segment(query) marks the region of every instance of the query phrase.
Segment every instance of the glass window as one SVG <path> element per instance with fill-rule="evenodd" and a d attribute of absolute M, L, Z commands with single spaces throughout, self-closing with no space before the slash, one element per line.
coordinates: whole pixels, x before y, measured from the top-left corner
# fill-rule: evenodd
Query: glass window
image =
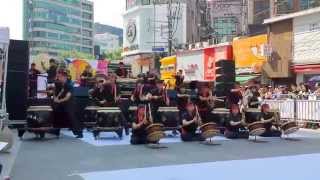
<path fill-rule="evenodd" d="M 51 39 L 58 40 L 59 38 L 58 39 L 59 35 L 56 33 L 54 33 L 48 32 L 48 38 Z"/>
<path fill-rule="evenodd" d="M 92 31 L 85 30 L 84 29 L 82 34 L 87 37 L 92 37 Z"/>
<path fill-rule="evenodd" d="M 90 28 L 92 28 L 92 23 L 90 22 L 83 21 L 83 27 Z"/>
<path fill-rule="evenodd" d="M 92 20 L 92 14 L 84 12 L 83 11 L 82 17 L 85 19 Z"/>

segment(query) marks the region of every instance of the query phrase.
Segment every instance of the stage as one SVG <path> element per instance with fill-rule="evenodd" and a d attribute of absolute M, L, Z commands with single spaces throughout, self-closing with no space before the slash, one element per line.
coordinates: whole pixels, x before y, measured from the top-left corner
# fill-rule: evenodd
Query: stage
<path fill-rule="evenodd" d="M 320 131 L 302 130 L 297 135 L 291 136 L 299 140 L 291 141 L 285 140 L 278 138 L 263 138 L 264 143 L 256 143 L 246 140 L 229 140 L 222 137 L 218 137 L 214 140 L 221 145 L 217 146 L 209 146 L 201 144 L 197 142 L 189 143 L 182 143 L 178 137 L 171 137 L 162 142 L 169 148 L 163 149 L 150 149 L 144 146 L 132 146 L 127 144 L 126 136 L 118 145 L 112 134 L 103 134 L 101 140 L 94 142 L 90 133 L 85 133 L 85 138 L 81 140 L 73 138 L 68 132 L 64 131 L 62 136 L 59 140 L 53 137 L 42 141 L 31 139 L 33 136 L 28 134 L 25 139 L 21 144 L 13 165 L 11 173 L 12 180 L 28 179 L 33 180 L 105 180 L 147 179 L 162 180 L 192 180 L 204 178 L 235 179 L 245 179 L 249 180 L 260 179 L 287 179 L 291 180 L 312 179 L 318 179 L 318 164 L 320 161 Z"/>

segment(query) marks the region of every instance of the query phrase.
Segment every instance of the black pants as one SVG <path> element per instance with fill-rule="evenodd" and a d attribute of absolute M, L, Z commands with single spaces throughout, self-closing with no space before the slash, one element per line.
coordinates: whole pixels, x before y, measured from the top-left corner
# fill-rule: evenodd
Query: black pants
<path fill-rule="evenodd" d="M 260 136 L 265 137 L 281 137 L 281 133 L 282 135 L 281 131 L 273 129 L 268 129 Z"/>
<path fill-rule="evenodd" d="M 53 124 L 55 128 L 70 128 L 70 125 L 72 130 L 75 135 L 81 135 L 82 133 L 81 122 L 76 119 L 74 109 L 72 100 L 67 102 L 56 104 L 58 103 L 55 103 L 53 105 L 53 113 L 54 119 Z"/>
<path fill-rule="evenodd" d="M 147 136 L 145 135 L 132 134 L 131 136 L 130 143 L 133 145 L 135 145 L 148 144 Z"/>
<path fill-rule="evenodd" d="M 197 141 L 205 141 L 205 137 L 204 139 L 201 134 L 197 133 L 185 133 L 187 132 L 181 134 L 181 140 L 186 142 Z"/>
<path fill-rule="evenodd" d="M 234 131 L 226 130 L 224 134 L 226 138 L 233 139 L 248 139 L 249 137 L 249 132 L 247 131 Z"/>

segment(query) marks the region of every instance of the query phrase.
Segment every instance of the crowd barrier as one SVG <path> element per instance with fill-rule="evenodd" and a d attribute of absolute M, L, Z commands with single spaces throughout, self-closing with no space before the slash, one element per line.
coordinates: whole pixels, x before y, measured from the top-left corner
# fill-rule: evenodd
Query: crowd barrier
<path fill-rule="evenodd" d="M 264 100 L 264 103 L 269 104 L 273 109 L 277 109 L 279 110 L 281 119 L 291 120 L 295 120 L 303 122 L 319 122 L 320 124 L 320 100 L 302 100 L 290 99 L 287 99 L 283 100 Z"/>

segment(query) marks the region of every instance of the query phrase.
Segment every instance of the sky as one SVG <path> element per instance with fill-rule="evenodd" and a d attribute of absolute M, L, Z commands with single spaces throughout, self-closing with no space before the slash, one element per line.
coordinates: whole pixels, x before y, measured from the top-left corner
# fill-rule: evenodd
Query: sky
<path fill-rule="evenodd" d="M 10 27 L 10 39 L 17 39 L 22 40 L 22 16 L 23 18 L 22 1 L 24 0 L 1 0 L 0 11 L 0 26 Z M 125 0 L 90 0 L 94 2 L 95 18 L 95 22 L 100 22 L 98 23 L 106 24 L 118 27 L 123 27 L 123 22 L 122 15 L 125 9 Z"/>

